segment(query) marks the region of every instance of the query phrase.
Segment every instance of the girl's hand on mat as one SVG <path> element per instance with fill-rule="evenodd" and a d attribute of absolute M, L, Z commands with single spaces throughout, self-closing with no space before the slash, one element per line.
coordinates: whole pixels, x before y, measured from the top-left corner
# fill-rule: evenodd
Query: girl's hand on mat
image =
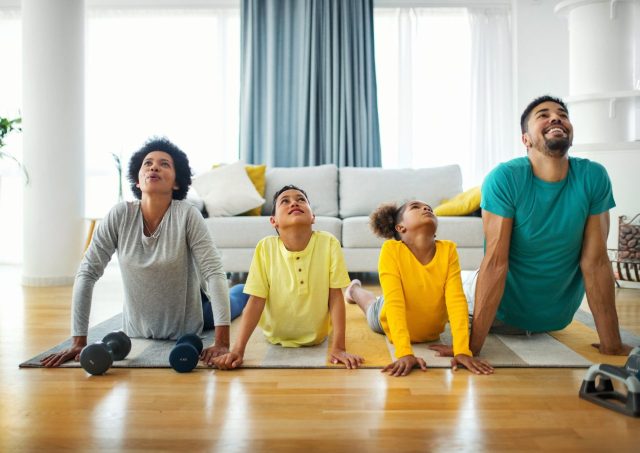
<path fill-rule="evenodd" d="M 229 370 L 234 369 L 240 367 L 243 362 L 243 355 L 237 352 L 232 351 L 228 353 L 214 358 L 213 359 L 212 364 L 216 367 L 221 370 Z"/>
<path fill-rule="evenodd" d="M 493 367 L 487 362 L 483 360 L 479 359 L 463 354 L 458 354 L 451 360 L 451 364 L 453 371 L 457 370 L 458 366 L 462 366 L 466 368 L 470 371 L 475 374 L 492 374 L 494 371 Z"/>
<path fill-rule="evenodd" d="M 408 355 L 402 357 L 396 361 L 384 367 L 381 371 L 384 372 L 389 371 L 391 376 L 405 376 L 409 374 L 413 368 L 419 366 L 422 371 L 426 371 L 427 369 L 426 363 L 423 358 L 412 355 Z"/>
<path fill-rule="evenodd" d="M 53 354 L 48 355 L 41 360 L 41 364 L 46 367 L 57 367 L 68 361 L 72 360 L 79 361 L 80 353 L 87 343 L 86 335 L 82 337 L 73 337 L 73 339 L 71 347 Z"/>
<path fill-rule="evenodd" d="M 344 350 L 336 349 L 331 350 L 331 363 L 336 364 L 341 363 L 345 365 L 347 369 L 355 369 L 364 362 L 363 358 L 357 355 L 348 353 Z"/>
<path fill-rule="evenodd" d="M 228 353 L 229 351 L 228 347 L 216 345 L 215 344 L 205 349 L 204 348 L 200 355 L 200 360 L 207 365 L 212 366 L 213 364 L 213 359 L 217 357 L 222 356 Z"/>
<path fill-rule="evenodd" d="M 443 344 L 434 344 L 436 345 L 431 345 L 428 347 L 429 349 L 438 352 L 437 356 L 442 357 L 453 357 L 454 355 L 452 346 Z"/>

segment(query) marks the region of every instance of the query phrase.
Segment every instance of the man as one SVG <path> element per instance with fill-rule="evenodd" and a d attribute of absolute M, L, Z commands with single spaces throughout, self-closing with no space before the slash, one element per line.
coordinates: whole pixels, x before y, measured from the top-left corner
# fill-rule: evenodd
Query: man
<path fill-rule="evenodd" d="M 570 323 L 585 294 L 594 318 L 600 342 L 594 345 L 602 354 L 627 355 L 632 348 L 621 341 L 615 304 L 614 279 L 606 248 L 606 242 L 609 231 L 609 209 L 615 206 L 609 178 L 604 167 L 597 163 L 566 155 L 573 141 L 573 129 L 566 106 L 562 100 L 547 95 L 533 100 L 521 115 L 522 142 L 527 147 L 527 155 L 499 165 L 485 179 L 482 189 L 483 224 L 485 239 L 485 254 L 477 279 L 470 348 L 475 355 L 480 351 L 490 328 L 497 326 L 512 331 L 542 332 L 562 329 Z"/>

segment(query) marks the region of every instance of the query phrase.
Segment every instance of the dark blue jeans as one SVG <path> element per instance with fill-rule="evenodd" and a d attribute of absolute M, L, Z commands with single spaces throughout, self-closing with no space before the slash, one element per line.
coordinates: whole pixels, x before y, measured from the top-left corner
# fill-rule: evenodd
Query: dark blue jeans
<path fill-rule="evenodd" d="M 231 320 L 237 318 L 242 312 L 249 298 L 249 295 L 243 293 L 244 284 L 238 284 L 229 289 Z M 211 303 L 205 293 L 201 291 L 204 325 L 204 330 L 210 330 L 214 328 L 214 321 Z"/>

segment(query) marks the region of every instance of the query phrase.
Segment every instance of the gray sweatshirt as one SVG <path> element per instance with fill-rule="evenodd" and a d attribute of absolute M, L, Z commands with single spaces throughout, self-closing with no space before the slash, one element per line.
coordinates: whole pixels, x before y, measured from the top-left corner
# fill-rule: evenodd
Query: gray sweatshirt
<path fill-rule="evenodd" d="M 140 201 L 124 202 L 115 205 L 98 226 L 75 279 L 72 301 L 72 336 L 87 335 L 93 288 L 95 283 L 102 275 L 113 254 L 117 251 L 124 289 L 123 331 L 131 337 L 166 339 L 175 339 L 186 333 L 202 333 L 203 317 L 200 291 L 201 285 L 212 302 L 215 326 L 230 325 L 230 311 L 227 281 L 218 251 L 215 247 L 200 213 L 187 202 L 174 200 L 161 221 L 156 237 L 146 237 L 143 233 L 143 225 Z"/>

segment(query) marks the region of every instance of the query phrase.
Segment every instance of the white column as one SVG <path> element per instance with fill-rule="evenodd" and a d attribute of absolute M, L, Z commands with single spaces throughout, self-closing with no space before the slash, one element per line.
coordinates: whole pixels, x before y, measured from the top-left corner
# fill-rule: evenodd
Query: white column
<path fill-rule="evenodd" d="M 633 3 L 626 1 L 601 0 L 596 2 L 573 2 L 567 5 L 569 26 L 570 92 L 571 96 L 629 90 L 633 89 Z"/>
<path fill-rule="evenodd" d="M 635 141 L 638 137 L 634 122 L 636 101 L 639 92 L 634 92 L 634 2 L 622 0 L 566 0 L 559 3 L 556 12 L 567 15 L 569 28 L 569 49 L 570 97 L 566 100 L 570 103 L 572 120 L 579 123 L 584 131 L 576 137 L 575 144 L 623 142 Z"/>
<path fill-rule="evenodd" d="M 24 245 L 23 284 L 31 286 L 64 285 L 72 282 L 82 255 L 84 204 L 84 44 L 85 12 L 83 0 L 22 0 L 23 40 L 23 140 L 24 163 L 30 175 L 30 183 L 24 190 Z"/>
<path fill-rule="evenodd" d="M 609 248 L 617 248 L 619 215 L 632 216 L 640 212 L 638 196 L 637 170 L 640 166 L 640 89 L 639 79 L 640 39 L 640 0 L 565 0 L 558 3 L 555 13 L 567 16 L 569 33 L 569 97 L 565 99 L 568 103 L 575 136 L 571 154 L 599 162 L 605 166 L 610 176 L 617 205 L 611 212 L 611 231 L 608 242 Z"/>

